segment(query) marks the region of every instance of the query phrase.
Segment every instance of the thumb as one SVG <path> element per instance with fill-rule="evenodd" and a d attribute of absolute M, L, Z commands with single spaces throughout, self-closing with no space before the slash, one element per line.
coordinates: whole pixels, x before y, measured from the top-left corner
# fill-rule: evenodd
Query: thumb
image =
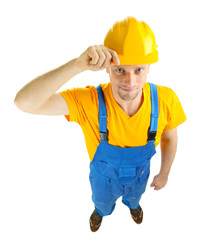
<path fill-rule="evenodd" d="M 154 178 L 150 186 L 150 187 L 154 187 L 155 185 L 155 181 Z"/>
<path fill-rule="evenodd" d="M 150 187 L 154 187 L 154 183 L 152 182 L 150 186 Z"/>

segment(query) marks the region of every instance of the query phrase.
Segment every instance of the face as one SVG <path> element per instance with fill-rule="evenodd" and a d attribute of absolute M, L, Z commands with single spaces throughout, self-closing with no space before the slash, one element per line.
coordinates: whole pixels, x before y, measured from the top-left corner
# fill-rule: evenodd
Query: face
<path fill-rule="evenodd" d="M 109 73 L 112 89 L 112 90 L 114 97 L 126 101 L 131 101 L 135 99 L 138 95 L 142 93 L 142 89 L 146 81 L 147 75 L 149 71 L 149 65 L 111 65 L 105 70 Z"/>

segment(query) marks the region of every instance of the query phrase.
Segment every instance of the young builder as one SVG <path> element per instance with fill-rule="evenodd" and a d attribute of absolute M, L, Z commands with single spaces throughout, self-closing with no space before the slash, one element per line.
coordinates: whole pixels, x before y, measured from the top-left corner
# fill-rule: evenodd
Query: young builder
<path fill-rule="evenodd" d="M 170 169 L 176 153 L 177 143 L 177 126 L 187 120 L 178 97 L 170 88 L 156 85 L 151 83 L 146 83 L 147 75 L 151 64 L 158 61 L 158 52 L 153 32 L 147 24 L 132 17 L 128 17 L 124 20 L 114 24 L 105 37 L 104 45 L 91 46 L 77 58 L 74 59 L 58 68 L 38 77 L 29 83 L 18 92 L 15 99 L 15 104 L 23 111 L 35 114 L 60 115 L 65 115 L 68 121 L 76 121 L 83 130 L 90 159 L 90 180 L 92 191 L 92 198 L 95 208 L 90 218 L 90 227 L 93 232 L 98 230 L 102 222 L 102 217 L 111 214 L 114 209 L 116 200 L 122 195 L 122 201 L 130 210 L 131 216 L 136 223 L 141 224 L 143 217 L 143 212 L 139 202 L 142 195 L 145 191 L 150 171 L 150 161 L 155 152 L 156 147 L 161 141 L 161 168 L 159 174 L 155 176 L 151 185 L 156 190 L 163 188 L 167 182 Z M 93 86 L 68 90 L 57 93 L 57 90 L 75 75 L 87 70 L 97 71 L 105 68 L 110 78 L 110 82 L 106 84 L 100 84 L 97 88 Z"/>

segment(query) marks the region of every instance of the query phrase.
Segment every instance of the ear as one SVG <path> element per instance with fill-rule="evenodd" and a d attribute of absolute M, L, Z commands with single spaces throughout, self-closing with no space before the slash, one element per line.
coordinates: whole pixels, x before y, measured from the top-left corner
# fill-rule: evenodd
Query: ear
<path fill-rule="evenodd" d="M 150 69 L 150 64 L 148 64 L 148 74 Z"/>

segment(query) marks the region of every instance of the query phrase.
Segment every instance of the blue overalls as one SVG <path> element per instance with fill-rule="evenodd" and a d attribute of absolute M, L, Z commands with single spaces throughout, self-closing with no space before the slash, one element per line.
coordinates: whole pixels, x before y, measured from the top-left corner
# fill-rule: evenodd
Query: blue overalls
<path fill-rule="evenodd" d="M 151 93 L 151 122 L 148 134 L 148 141 L 147 145 L 136 147 L 123 148 L 108 144 L 107 125 L 107 112 L 105 104 L 103 91 L 100 86 L 97 87 L 99 104 L 99 120 L 100 142 L 90 166 L 90 180 L 92 191 L 92 199 L 95 205 L 96 212 L 102 216 L 110 215 L 113 211 L 115 207 L 115 201 L 122 195 L 122 202 L 131 209 L 135 209 L 138 207 L 141 196 L 145 191 L 150 171 L 150 161 L 152 157 L 156 152 L 154 143 L 157 130 L 159 110 L 158 103 L 158 95 L 156 86 L 149 82 Z"/>

